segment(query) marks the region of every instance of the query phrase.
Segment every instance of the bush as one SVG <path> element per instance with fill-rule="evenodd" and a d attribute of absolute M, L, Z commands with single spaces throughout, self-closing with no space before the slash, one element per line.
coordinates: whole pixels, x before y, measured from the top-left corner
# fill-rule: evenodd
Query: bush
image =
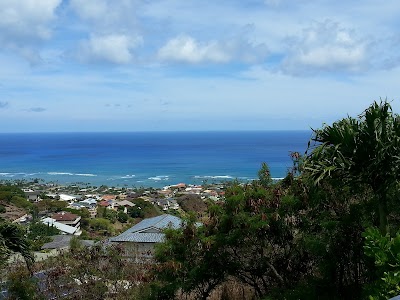
<path fill-rule="evenodd" d="M 126 223 L 128 220 L 128 214 L 125 213 L 120 211 L 121 212 L 118 212 L 117 218 L 119 222 L 124 223 Z"/>
<path fill-rule="evenodd" d="M 96 218 L 94 219 L 90 219 L 89 221 L 90 227 L 94 230 L 98 230 L 103 231 L 106 233 L 108 233 L 112 231 L 111 223 L 109 220 L 102 218 Z"/>
<path fill-rule="evenodd" d="M 33 204 L 24 198 L 19 196 L 13 196 L 11 199 L 11 203 L 20 208 L 29 209 L 31 209 L 33 206 Z"/>

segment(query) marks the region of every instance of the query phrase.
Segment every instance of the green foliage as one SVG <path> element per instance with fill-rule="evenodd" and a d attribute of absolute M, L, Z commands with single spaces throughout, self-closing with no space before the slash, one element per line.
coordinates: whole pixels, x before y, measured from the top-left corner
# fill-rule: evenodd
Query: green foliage
<path fill-rule="evenodd" d="M 144 213 L 143 209 L 139 206 L 135 206 L 133 207 L 129 207 L 128 209 L 128 213 L 130 217 L 135 218 L 142 218 L 144 217 Z"/>
<path fill-rule="evenodd" d="M 33 250 L 37 251 L 41 250 L 41 247 L 46 243 L 51 242 L 51 240 L 50 236 L 56 235 L 60 233 L 58 229 L 52 226 L 47 225 L 40 222 L 35 222 L 29 225 L 28 239 L 30 243 Z"/>
<path fill-rule="evenodd" d="M 283 192 L 278 185 L 271 185 L 264 187 L 257 182 L 249 185 L 234 184 L 227 190 L 225 203 L 212 205 L 209 209 L 209 217 L 203 226 L 197 227 L 194 219 L 187 220 L 184 227 L 179 230 L 167 230 L 166 235 L 166 242 L 158 248 L 156 257 L 161 266 L 157 271 L 157 277 L 163 284 L 161 289 L 163 297 L 174 295 L 179 290 L 189 294 L 195 293 L 197 298 L 206 299 L 214 289 L 229 277 L 235 278 L 244 285 L 251 286 L 258 297 L 273 293 L 275 289 L 287 288 L 294 285 L 306 275 L 309 261 L 297 234 L 302 219 L 293 215 L 294 207 L 298 207 L 300 203 L 291 196 L 286 197 L 283 205 L 282 198 Z"/>
<path fill-rule="evenodd" d="M 204 214 L 207 210 L 207 205 L 201 197 L 200 195 L 194 194 L 189 194 L 187 195 L 176 195 L 177 199 L 176 197 L 177 202 L 182 209 L 186 212 L 193 212 L 197 214 L 199 216 L 204 215 Z"/>
<path fill-rule="evenodd" d="M 103 218 L 108 219 L 111 223 L 115 223 L 117 219 L 117 214 L 119 214 L 115 211 L 110 209 L 106 209 L 103 215 Z"/>
<path fill-rule="evenodd" d="M 103 218 L 108 220 L 112 223 L 115 223 L 117 219 L 117 211 L 112 210 L 105 207 L 98 207 L 97 210 L 97 217 L 99 218 Z"/>
<path fill-rule="evenodd" d="M 0 205 L 0 213 L 5 213 L 6 212 L 6 208 L 2 205 Z"/>
<path fill-rule="evenodd" d="M 31 274 L 24 268 L 17 266 L 13 272 L 9 272 L 8 275 L 7 282 L 6 286 L 9 294 L 7 299 L 24 300 L 37 300 L 46 299 L 43 297 L 41 297 L 38 288 L 38 282 L 37 278 L 31 276 Z"/>
<path fill-rule="evenodd" d="M 14 185 L 0 185 L 0 200 L 4 200 L 8 202 L 12 202 L 11 201 L 14 196 L 22 197 L 20 198 L 25 198 L 25 194 L 24 193 L 21 189 Z"/>
<path fill-rule="evenodd" d="M 271 185 L 272 183 L 272 179 L 270 171 L 268 165 L 264 162 L 263 162 L 259 171 L 258 172 L 258 176 L 260 184 L 264 187 L 267 187 Z"/>
<path fill-rule="evenodd" d="M 88 209 L 86 208 L 77 209 L 71 208 L 64 208 L 63 211 L 69 212 L 75 214 L 79 216 L 81 216 L 81 218 L 90 218 L 90 213 Z"/>
<path fill-rule="evenodd" d="M 129 217 L 128 214 L 124 213 L 123 211 L 119 211 L 117 215 L 117 217 L 118 221 L 122 223 L 126 223 L 127 222 Z"/>
<path fill-rule="evenodd" d="M 153 204 L 140 198 L 139 198 L 132 201 L 135 205 L 134 207 L 129 207 L 128 210 L 128 215 L 133 218 L 148 218 L 153 217 L 159 215 L 159 213 Z"/>
<path fill-rule="evenodd" d="M 13 196 L 11 199 L 10 203 L 14 204 L 16 206 L 24 209 L 27 210 L 31 209 L 33 206 L 33 204 L 23 197 L 17 196 Z"/>
<path fill-rule="evenodd" d="M 96 218 L 94 219 L 90 219 L 89 222 L 90 227 L 94 230 L 102 232 L 104 234 L 108 234 L 112 232 L 112 228 L 111 223 L 108 219 L 100 218 Z"/>
<path fill-rule="evenodd" d="M 374 300 L 384 300 L 396 296 L 400 294 L 400 231 L 392 238 L 387 234 L 383 236 L 377 228 L 369 228 L 365 233 L 365 247 L 364 245 L 365 254 L 373 259 L 377 268 L 376 273 L 376 280 L 366 287 L 366 289 L 369 295 L 369 299 Z"/>
<path fill-rule="evenodd" d="M 36 222 L 29 225 L 29 229 L 28 238 L 33 239 L 40 236 L 51 236 L 59 234 L 59 230 L 56 227 L 47 225 L 40 222 Z"/>
<path fill-rule="evenodd" d="M 107 209 L 106 207 L 98 206 L 97 208 L 96 217 L 100 218 L 104 218 L 105 212 L 106 214 L 106 209 Z"/>
<path fill-rule="evenodd" d="M 159 263 L 156 270 L 158 285 L 154 287 L 156 293 L 160 299 L 173 299 L 178 290 L 184 293 L 195 294 L 197 299 L 206 299 L 214 288 L 222 282 L 226 274 L 226 265 L 223 265 L 224 260 L 221 255 L 222 253 L 214 243 L 213 238 L 208 236 L 204 231 L 204 228 L 197 225 L 193 216 L 186 220 L 183 228 L 177 230 L 169 229 L 165 231 L 166 237 L 166 242 L 158 246 L 156 250 L 156 257 Z"/>
<path fill-rule="evenodd" d="M 81 243 L 80 239 L 76 236 L 73 236 L 70 241 L 70 245 L 69 243 L 70 249 L 73 253 L 74 252 L 81 250 L 83 246 Z"/>
<path fill-rule="evenodd" d="M 108 299 L 120 300 L 131 299 L 149 299 L 150 289 L 147 283 L 153 279 L 149 271 L 152 267 L 151 265 L 139 264 L 126 260 L 122 255 L 122 248 L 118 247 L 110 247 L 103 245 L 98 245 L 89 248 L 85 247 L 77 247 L 72 251 L 63 253 L 56 257 L 51 257 L 41 263 L 41 267 L 39 273 L 32 276 L 23 270 L 18 269 L 9 271 L 7 286 L 11 294 L 11 299 L 30 299 L 34 300 L 43 299 L 93 299 L 97 300 Z"/>
<path fill-rule="evenodd" d="M 379 220 L 381 232 L 386 234 L 387 228 L 387 198 L 389 190 L 395 185 L 400 178 L 400 158 L 398 154 L 400 150 L 400 117 L 392 112 L 390 104 L 385 100 L 379 103 L 375 102 L 362 113 L 358 119 L 348 117 L 334 123 L 330 126 L 326 125 L 321 129 L 315 130 L 313 140 L 315 144 L 305 162 L 304 169 L 309 172 L 317 184 L 326 178 L 339 178 L 342 182 L 355 185 L 366 184 L 373 190 L 377 200 L 377 210 L 379 210 Z"/>
<path fill-rule="evenodd" d="M 37 207 L 38 211 L 54 212 L 58 212 L 62 211 L 66 209 L 68 205 L 69 204 L 64 201 L 54 200 L 49 199 L 45 199 L 35 204 L 33 204 Z"/>
<path fill-rule="evenodd" d="M 25 236 L 25 231 L 23 227 L 19 225 L 12 223 L 5 222 L 0 224 L 0 264 L 5 262 L 8 258 L 12 252 L 17 252 L 21 254 L 24 258 L 29 269 L 34 261 L 34 257 L 31 251 L 29 243 Z"/>

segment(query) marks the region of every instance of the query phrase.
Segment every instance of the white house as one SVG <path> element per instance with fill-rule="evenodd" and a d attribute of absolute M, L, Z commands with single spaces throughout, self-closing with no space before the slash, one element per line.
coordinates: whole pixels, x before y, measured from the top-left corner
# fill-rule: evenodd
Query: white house
<path fill-rule="evenodd" d="M 58 222 L 54 219 L 48 217 L 41 220 L 41 222 L 45 224 L 50 226 L 54 226 L 56 228 L 63 234 L 78 235 L 78 236 L 81 235 L 82 232 L 78 226 L 78 228 L 73 226 L 68 225 Z"/>

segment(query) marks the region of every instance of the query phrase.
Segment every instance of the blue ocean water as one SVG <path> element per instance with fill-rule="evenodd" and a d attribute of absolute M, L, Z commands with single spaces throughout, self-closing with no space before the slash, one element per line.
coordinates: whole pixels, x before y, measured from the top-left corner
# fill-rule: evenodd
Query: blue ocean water
<path fill-rule="evenodd" d="M 234 179 L 251 180 L 257 177 L 257 172 L 262 162 L 268 163 L 272 176 L 276 178 L 284 177 L 291 165 L 290 151 L 305 152 L 311 131 L 256 131 L 254 132 L 143 132 L 121 133 L 34 133 L 0 134 L 0 179 L 25 179 L 40 178 L 45 180 L 67 184 L 82 182 L 98 186 L 104 184 L 110 186 L 159 187 L 183 182 L 189 184 L 200 184 L 204 181 L 215 182 Z"/>

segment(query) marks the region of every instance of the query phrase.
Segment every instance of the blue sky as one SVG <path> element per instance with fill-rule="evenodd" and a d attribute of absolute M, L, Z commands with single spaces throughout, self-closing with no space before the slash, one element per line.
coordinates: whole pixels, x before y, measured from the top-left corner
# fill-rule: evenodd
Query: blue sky
<path fill-rule="evenodd" d="M 163 0 L 1 0 L 0 5 L 0 132 L 114 131 L 203 130 L 269 130 L 317 128 L 347 115 L 357 116 L 374 100 L 385 98 L 391 101 L 395 111 L 400 113 L 400 1 L 354 0 L 345 1 L 323 0 L 221 0 L 217 1 Z"/>

